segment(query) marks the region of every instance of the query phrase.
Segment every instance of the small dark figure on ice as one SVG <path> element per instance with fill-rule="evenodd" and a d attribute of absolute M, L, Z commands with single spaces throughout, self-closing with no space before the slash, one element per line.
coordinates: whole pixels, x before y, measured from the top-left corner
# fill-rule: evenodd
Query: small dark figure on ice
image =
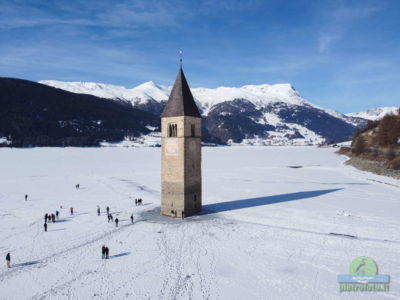
<path fill-rule="evenodd" d="M 100 208 L 101 207 L 97 206 L 97 213 L 99 217 L 100 215 Z"/>
<path fill-rule="evenodd" d="M 51 218 L 53 223 L 55 223 L 56 216 L 53 214 L 52 213 Z"/>
<path fill-rule="evenodd" d="M 134 220 L 133 214 L 131 214 L 130 218 L 131 220 L 132 225 L 133 224 L 133 220 Z"/>
<path fill-rule="evenodd" d="M 76 189 L 79 189 L 80 187 L 80 185 L 78 184 L 76 184 Z"/>
<path fill-rule="evenodd" d="M 139 198 L 138 201 L 138 205 L 142 205 L 143 203 L 142 202 L 142 198 Z"/>
<path fill-rule="evenodd" d="M 7 253 L 6 257 L 7 267 L 7 268 L 11 268 L 10 267 L 11 260 L 10 253 Z"/>
<path fill-rule="evenodd" d="M 138 200 L 139 199 L 135 198 L 135 206 L 139 205 L 138 204 Z"/>
<path fill-rule="evenodd" d="M 111 219 L 111 218 L 110 214 L 107 215 L 108 221 L 109 223 Z"/>
<path fill-rule="evenodd" d="M 70 214 L 73 215 L 73 207 L 71 207 L 70 210 Z"/>
<path fill-rule="evenodd" d="M 104 244 L 102 247 L 102 258 L 103 260 L 106 256 L 106 248 Z"/>
<path fill-rule="evenodd" d="M 45 221 L 44 225 L 44 229 L 46 233 L 47 231 L 47 223 Z"/>
<path fill-rule="evenodd" d="M 59 219 L 59 211 L 57 209 L 56 214 L 56 218 Z"/>
<path fill-rule="evenodd" d="M 51 214 L 48 214 L 48 222 L 51 222 Z"/>
<path fill-rule="evenodd" d="M 25 201 L 27 201 L 28 197 L 27 193 L 26 195 L 25 193 Z"/>
<path fill-rule="evenodd" d="M 109 257 L 109 249 L 106 245 L 105 249 L 105 253 L 106 257 L 104 258 L 108 259 Z"/>
<path fill-rule="evenodd" d="M 44 217 L 45 224 L 47 221 L 48 217 L 48 213 L 46 213 Z"/>
<path fill-rule="evenodd" d="M 112 221 L 114 221 L 112 214 L 109 214 L 111 222 Z"/>
<path fill-rule="evenodd" d="M 106 209 L 108 215 L 109 213 L 109 207 L 107 205 Z"/>
<path fill-rule="evenodd" d="M 118 223 L 119 221 L 117 217 L 115 220 L 116 227 L 118 227 Z"/>

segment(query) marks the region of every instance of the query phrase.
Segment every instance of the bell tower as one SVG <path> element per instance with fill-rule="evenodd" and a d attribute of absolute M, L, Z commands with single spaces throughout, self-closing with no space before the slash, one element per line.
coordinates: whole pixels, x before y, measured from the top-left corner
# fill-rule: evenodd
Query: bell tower
<path fill-rule="evenodd" d="M 161 214 L 174 217 L 187 217 L 192 215 L 201 211 L 202 203 L 201 157 L 201 116 L 194 100 L 181 66 L 175 82 L 161 118 L 162 152 L 162 165 L 161 186 L 162 190 L 161 209 Z"/>

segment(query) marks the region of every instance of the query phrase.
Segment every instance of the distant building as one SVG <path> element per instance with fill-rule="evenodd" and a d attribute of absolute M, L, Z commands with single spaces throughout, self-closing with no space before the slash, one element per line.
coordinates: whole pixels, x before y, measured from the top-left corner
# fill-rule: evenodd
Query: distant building
<path fill-rule="evenodd" d="M 162 148 L 162 189 L 161 214 L 176 217 L 187 217 L 192 215 L 201 211 L 202 205 L 201 151 L 201 116 L 195 102 L 183 72 L 182 67 L 180 69 L 161 118 Z"/>

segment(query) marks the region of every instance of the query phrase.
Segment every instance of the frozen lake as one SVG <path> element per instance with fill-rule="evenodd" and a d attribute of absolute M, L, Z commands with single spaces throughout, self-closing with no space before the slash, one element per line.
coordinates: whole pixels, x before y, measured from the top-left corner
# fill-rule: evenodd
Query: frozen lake
<path fill-rule="evenodd" d="M 400 292 L 400 181 L 362 172 L 343 164 L 346 158 L 334 154 L 334 149 L 322 149 L 311 147 L 219 147 L 203 149 L 203 197 L 204 213 L 181 221 L 159 216 L 160 196 L 160 148 L 66 148 L 0 149 L 0 252 L 4 258 L 7 252 L 11 252 L 12 268 L 0 267 L 0 299 L 259 299 L 399 299 Z M 370 293 L 340 293 L 336 275 L 348 274 L 351 261 L 360 255 L 373 258 L 379 266 L 379 273 L 391 275 L 390 292 Z M 43 229 L 44 213 L 53 213 L 58 209 L 61 213 L 59 223 L 49 224 L 47 234 Z M 105 206 L 110 206 L 112 214 L 120 220 L 119 227 L 107 222 Z M 101 247 L 105 243 L 110 249 L 110 260 L 101 260 Z M 134 198 L 144 199 L 144 206 L 135 207 Z M 97 204 L 102 208 L 101 217 L 96 214 Z M 73 216 L 68 213 L 71 206 L 76 210 Z M 134 213 L 134 224 L 130 224 L 130 214 Z M 29 195 L 28 201 L 23 200 L 25 193 Z M 82 187 L 75 190 L 77 182 Z"/>

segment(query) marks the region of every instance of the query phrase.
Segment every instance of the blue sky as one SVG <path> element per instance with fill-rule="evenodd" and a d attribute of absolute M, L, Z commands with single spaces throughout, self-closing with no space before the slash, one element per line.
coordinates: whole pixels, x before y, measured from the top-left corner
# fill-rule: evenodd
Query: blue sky
<path fill-rule="evenodd" d="M 83 1 L 41 0 L 0 0 L 0 76 L 23 78 L 36 81 L 47 79 L 71 81 L 93 81 L 132 87 L 149 80 L 168 85 L 173 84 L 178 68 L 178 52 L 181 48 L 184 53 L 184 68 L 191 87 L 241 86 L 247 84 L 276 83 L 291 83 L 305 98 L 318 105 L 338 110 L 345 113 L 380 106 L 400 106 L 400 0 L 360 1 L 323 0 L 261 1 L 254 0 L 240 1 L 226 0 L 204 1 L 165 1 L 161 0 L 117 1 L 87 0 Z"/>

